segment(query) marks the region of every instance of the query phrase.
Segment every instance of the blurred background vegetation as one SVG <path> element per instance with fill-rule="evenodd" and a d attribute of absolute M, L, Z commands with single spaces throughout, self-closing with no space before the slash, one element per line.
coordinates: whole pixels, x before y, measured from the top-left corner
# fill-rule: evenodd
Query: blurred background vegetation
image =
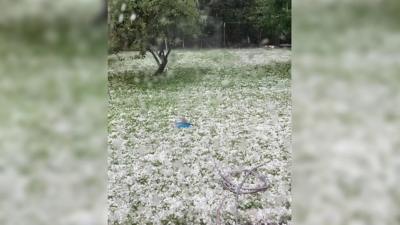
<path fill-rule="evenodd" d="M 397 173 L 399 166 L 399 153 L 398 128 L 400 124 L 400 115 L 396 106 L 400 101 L 400 81 L 399 77 L 400 61 L 399 49 L 400 43 L 399 11 L 400 1 L 392 0 L 321 0 L 293 1 L 293 83 L 293 124 L 294 174 L 293 178 L 294 208 L 294 221 L 298 224 L 316 225 L 323 224 L 337 225 L 342 224 L 398 224 L 400 216 L 397 209 L 400 205 L 399 178 Z"/>
<path fill-rule="evenodd" d="M 44 0 L 22 0 L 18 1 L 0 1 L 0 8 L 0 158 L 0 224 L 105 224 L 106 218 L 106 95 L 106 20 L 97 22 L 96 18 L 101 10 L 101 0 L 62 0 L 58 1 Z"/>
<path fill-rule="evenodd" d="M 291 40 L 291 0 L 195 0 L 193 6 L 185 2 L 186 8 L 182 8 L 180 12 L 187 12 L 193 10 L 198 11 L 198 17 L 192 16 L 198 23 L 191 23 L 190 26 L 196 26 L 199 32 L 181 32 L 180 26 L 171 27 L 169 31 L 170 35 L 170 39 L 175 40 L 174 47 L 179 48 L 207 48 L 230 47 L 256 47 L 269 44 L 271 45 L 290 44 Z M 138 28 L 131 28 L 141 22 L 147 15 L 143 9 L 154 8 L 161 20 L 163 12 L 163 7 L 158 8 L 153 6 L 161 5 L 165 6 L 172 2 L 175 4 L 177 11 L 179 11 L 178 3 L 182 1 L 154 1 L 142 0 L 129 3 L 127 8 L 122 11 L 122 6 L 127 3 L 123 0 L 110 0 L 109 3 L 109 51 L 112 52 L 123 50 L 136 50 L 141 47 L 134 43 L 138 37 L 132 36 L 128 37 L 128 29 L 121 29 L 121 27 L 129 28 L 119 18 L 126 18 L 128 21 L 132 12 L 135 13 L 135 21 L 128 26 L 132 29 Z M 186 31 L 193 28 L 182 25 Z"/>

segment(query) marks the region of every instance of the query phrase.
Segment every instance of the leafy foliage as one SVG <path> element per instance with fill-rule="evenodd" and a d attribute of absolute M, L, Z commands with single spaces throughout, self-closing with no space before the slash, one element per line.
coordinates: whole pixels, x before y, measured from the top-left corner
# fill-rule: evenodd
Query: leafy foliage
<path fill-rule="evenodd" d="M 226 30 L 226 35 L 232 39 L 231 41 L 242 41 L 243 38 L 252 37 L 252 42 L 254 43 L 260 44 L 262 41 L 260 36 L 267 37 L 275 44 L 279 44 L 281 41 L 290 42 L 291 30 L 291 0 L 216 0 L 202 0 L 200 4 L 203 11 L 207 12 L 211 18 L 216 18 L 230 26 L 231 28 Z"/>
<path fill-rule="evenodd" d="M 279 39 L 290 39 L 291 33 L 291 0 L 255 0 L 255 3 L 247 18 L 250 21 L 254 23 L 257 27 L 267 31 L 275 42 Z"/>
<path fill-rule="evenodd" d="M 271 44 L 291 43 L 291 1 L 287 0 L 181 0 L 177 1 L 169 0 L 140 0 L 136 1 L 116 0 L 111 0 L 109 4 L 110 51 L 114 52 L 124 50 L 141 50 L 143 54 L 149 44 L 158 47 L 167 41 L 170 46 L 191 47 L 216 47 L 227 46 L 223 42 L 223 37 L 228 39 L 228 46 L 236 46 L 245 43 L 253 45 L 265 44 L 262 40 L 269 39 Z M 225 29 L 222 24 L 226 24 Z"/>
<path fill-rule="evenodd" d="M 197 35 L 198 29 L 198 22 L 199 14 L 195 0 L 139 0 L 135 1 L 117 0 L 113 0 L 109 2 L 110 19 L 109 17 L 110 39 L 111 51 L 130 50 L 139 50 L 143 56 L 150 46 L 159 48 L 163 45 L 169 47 L 178 44 L 180 41 L 178 37 L 188 34 Z"/>

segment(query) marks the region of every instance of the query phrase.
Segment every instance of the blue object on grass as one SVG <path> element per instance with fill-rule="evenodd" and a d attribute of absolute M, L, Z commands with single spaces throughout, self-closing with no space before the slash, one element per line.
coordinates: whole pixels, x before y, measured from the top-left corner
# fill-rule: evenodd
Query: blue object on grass
<path fill-rule="evenodd" d="M 181 119 L 175 122 L 175 126 L 178 128 L 189 128 L 193 126 L 193 124 L 189 123 L 185 118 L 181 118 Z"/>

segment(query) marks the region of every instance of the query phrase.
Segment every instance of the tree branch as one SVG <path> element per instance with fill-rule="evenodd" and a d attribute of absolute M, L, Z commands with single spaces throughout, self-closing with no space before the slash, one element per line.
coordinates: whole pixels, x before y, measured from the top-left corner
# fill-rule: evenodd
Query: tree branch
<path fill-rule="evenodd" d="M 160 51 L 159 49 L 158 56 L 161 58 L 165 57 L 164 56 L 164 51 L 162 48 Z"/>
<path fill-rule="evenodd" d="M 166 58 L 168 58 L 169 53 L 170 55 L 171 49 L 172 48 L 168 48 L 168 51 L 166 55 Z"/>
<path fill-rule="evenodd" d="M 147 50 L 152 54 L 154 58 L 158 65 L 159 67 L 161 64 L 160 59 L 159 58 L 155 52 L 149 47 Z"/>

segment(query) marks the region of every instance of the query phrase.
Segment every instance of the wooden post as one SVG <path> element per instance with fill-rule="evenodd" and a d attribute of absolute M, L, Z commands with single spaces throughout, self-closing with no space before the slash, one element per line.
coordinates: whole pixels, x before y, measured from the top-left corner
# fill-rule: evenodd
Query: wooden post
<path fill-rule="evenodd" d="M 226 24 L 224 21 L 223 25 L 223 29 L 224 29 L 223 33 L 224 39 L 224 47 L 226 47 L 226 32 L 225 27 L 226 29 Z"/>

